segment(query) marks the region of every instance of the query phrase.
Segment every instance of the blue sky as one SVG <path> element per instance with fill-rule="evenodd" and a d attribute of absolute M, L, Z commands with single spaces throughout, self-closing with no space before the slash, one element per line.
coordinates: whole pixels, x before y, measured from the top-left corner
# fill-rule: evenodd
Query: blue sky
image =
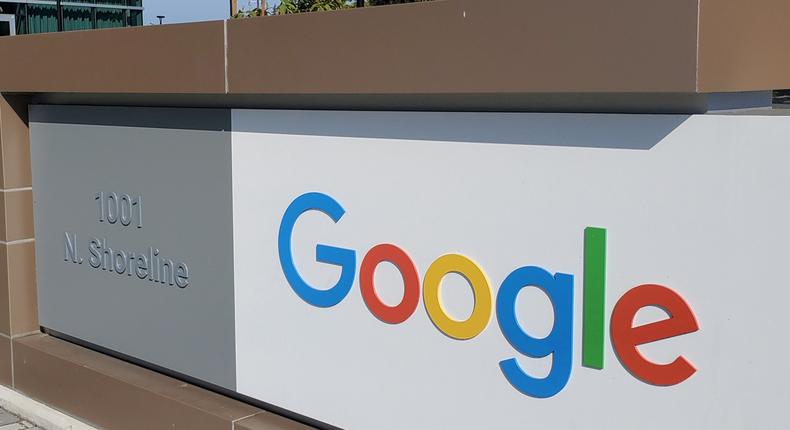
<path fill-rule="evenodd" d="M 157 15 L 166 15 L 164 23 L 176 23 L 215 20 L 224 19 L 228 17 L 229 11 L 229 0 L 143 0 L 144 12 L 144 23 L 147 25 L 153 23 L 158 22 Z M 246 6 L 248 0 L 239 0 L 239 6 Z"/>
<path fill-rule="evenodd" d="M 229 0 L 143 0 L 144 12 L 144 22 L 146 25 L 154 23 L 158 23 L 157 15 L 162 15 L 166 16 L 164 23 L 177 23 L 216 20 L 227 19 L 229 12 Z M 246 9 L 252 8 L 256 6 L 256 0 L 238 0 L 239 7 Z M 269 0 L 269 7 L 279 4 L 279 0 Z"/>

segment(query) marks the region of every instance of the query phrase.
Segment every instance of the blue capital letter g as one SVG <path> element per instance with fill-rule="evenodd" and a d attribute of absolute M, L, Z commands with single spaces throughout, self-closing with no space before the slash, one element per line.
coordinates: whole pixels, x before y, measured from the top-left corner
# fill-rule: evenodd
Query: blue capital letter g
<path fill-rule="evenodd" d="M 338 202 L 328 195 L 314 192 L 301 195 L 292 202 L 284 213 L 279 230 L 278 241 L 278 247 L 280 263 L 285 277 L 298 296 L 311 305 L 318 307 L 331 307 L 342 301 L 350 291 L 354 280 L 355 273 L 355 252 L 349 249 L 333 247 L 319 244 L 316 247 L 316 261 L 336 265 L 342 268 L 340 278 L 332 288 L 324 290 L 313 288 L 302 278 L 296 269 L 294 264 L 291 245 L 293 230 L 297 219 L 307 211 L 316 210 L 324 213 L 337 223 L 346 211 Z"/>

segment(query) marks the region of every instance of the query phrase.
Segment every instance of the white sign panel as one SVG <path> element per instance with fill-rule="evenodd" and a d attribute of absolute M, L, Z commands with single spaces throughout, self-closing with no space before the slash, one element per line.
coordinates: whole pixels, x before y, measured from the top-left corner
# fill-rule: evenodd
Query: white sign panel
<path fill-rule="evenodd" d="M 790 205 L 787 200 L 790 117 L 713 116 L 299 112 L 233 111 L 233 162 L 237 391 L 340 427 L 355 429 L 523 429 L 534 425 L 548 428 L 699 429 L 779 428 L 790 418 L 785 315 L 790 294 L 780 270 L 788 260 Z"/>
<path fill-rule="evenodd" d="M 789 258 L 790 115 L 635 115 L 285 111 L 38 106 L 30 112 L 40 320 L 52 333 L 101 347 L 146 364 L 333 426 L 351 429 L 623 429 L 782 429 L 790 419 L 785 315 L 790 291 L 781 272 Z"/>

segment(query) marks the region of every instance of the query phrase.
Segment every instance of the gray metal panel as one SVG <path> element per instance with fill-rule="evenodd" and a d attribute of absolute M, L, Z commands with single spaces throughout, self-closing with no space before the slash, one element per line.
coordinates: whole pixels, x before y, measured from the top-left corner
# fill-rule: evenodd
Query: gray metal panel
<path fill-rule="evenodd" d="M 118 352 L 229 389 L 235 389 L 235 366 L 231 167 L 230 131 L 207 131 L 230 119 L 228 110 L 199 111 L 186 109 L 104 108 L 32 106 L 31 111 L 31 151 L 33 172 L 39 311 L 42 326 Z M 100 220 L 100 209 L 94 195 L 101 192 L 142 196 L 142 228 L 138 228 L 136 219 L 127 226 Z M 169 275 L 164 284 L 149 280 L 141 263 L 128 257 L 131 252 L 150 256 L 149 246 L 160 250 L 160 256 L 188 264 L 188 286 L 170 285 Z M 108 241 L 105 246 L 128 253 L 124 261 L 119 253 L 114 257 L 115 269 L 102 270 L 111 266 L 109 257 L 91 256 L 89 241 L 94 238 Z M 66 232 L 76 236 L 77 264 L 67 250 Z M 190 129 L 200 122 L 205 125 L 198 130 Z M 134 272 L 118 270 L 134 265 Z"/>

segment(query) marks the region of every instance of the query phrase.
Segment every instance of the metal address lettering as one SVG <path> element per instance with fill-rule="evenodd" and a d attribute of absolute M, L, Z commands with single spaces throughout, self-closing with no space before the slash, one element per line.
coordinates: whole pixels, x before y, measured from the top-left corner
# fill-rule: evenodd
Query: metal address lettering
<path fill-rule="evenodd" d="M 159 248 L 152 246 L 143 251 L 136 251 L 109 247 L 108 238 L 91 237 L 88 243 L 88 266 L 93 269 L 104 271 L 170 286 L 176 286 L 183 289 L 189 286 L 189 266 L 183 261 L 162 256 Z M 128 227 L 134 225 L 138 230 L 143 228 L 142 195 L 132 197 L 128 194 L 108 193 L 102 191 L 95 194 L 93 199 L 97 202 L 99 214 L 97 222 Z M 77 233 L 64 232 L 64 262 L 82 265 L 86 259 L 81 255 Z"/>
<path fill-rule="evenodd" d="M 95 195 L 95 200 L 97 201 L 99 209 L 99 222 L 107 222 L 110 224 L 116 224 L 119 220 L 122 226 L 129 226 L 136 220 L 136 228 L 142 228 L 142 196 L 138 195 L 133 198 L 126 194 L 121 195 L 120 198 L 116 192 L 106 193 L 102 191 Z"/>

